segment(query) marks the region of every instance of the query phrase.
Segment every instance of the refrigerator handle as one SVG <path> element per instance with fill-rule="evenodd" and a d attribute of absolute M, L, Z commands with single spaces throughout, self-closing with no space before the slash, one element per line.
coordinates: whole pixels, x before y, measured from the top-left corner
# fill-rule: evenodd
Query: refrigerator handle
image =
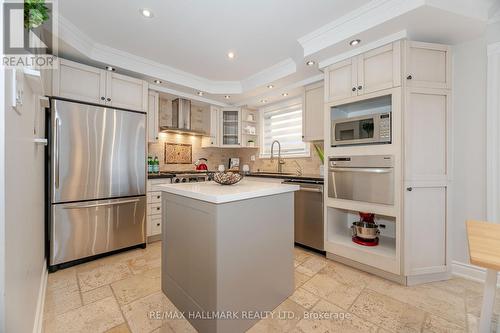
<path fill-rule="evenodd" d="M 59 126 L 60 122 L 56 115 L 55 122 L 55 129 L 54 133 L 55 137 L 55 147 L 54 151 L 55 159 L 55 176 L 54 174 L 55 180 L 55 188 L 58 189 L 59 187 L 59 153 L 60 139 L 59 130 Z"/>
<path fill-rule="evenodd" d="M 78 206 L 80 205 L 74 206 L 67 206 L 62 209 L 73 209 L 92 208 L 104 206 L 111 206 L 124 204 L 129 203 L 134 203 L 139 202 L 139 199 L 133 199 L 131 200 L 126 200 L 111 202 L 105 203 L 101 203 L 84 205 Z"/>

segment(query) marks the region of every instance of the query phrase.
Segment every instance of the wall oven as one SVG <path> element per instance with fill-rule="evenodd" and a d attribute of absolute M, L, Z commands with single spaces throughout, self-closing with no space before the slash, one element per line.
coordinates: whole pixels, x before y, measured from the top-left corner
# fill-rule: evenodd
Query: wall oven
<path fill-rule="evenodd" d="M 328 197 L 349 200 L 390 205 L 394 205 L 394 163 L 392 155 L 372 155 L 370 156 L 349 156 L 333 157 L 329 158 L 328 191 Z"/>
<path fill-rule="evenodd" d="M 333 119 L 331 127 L 331 146 L 353 145 L 366 144 L 376 144 L 391 143 L 391 112 L 383 112 L 374 114 L 366 115 L 350 118 Z"/>

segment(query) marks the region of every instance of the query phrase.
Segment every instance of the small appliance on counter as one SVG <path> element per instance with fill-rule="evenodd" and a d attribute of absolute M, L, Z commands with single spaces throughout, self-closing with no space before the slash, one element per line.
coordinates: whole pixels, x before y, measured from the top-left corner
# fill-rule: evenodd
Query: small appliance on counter
<path fill-rule="evenodd" d="M 356 222 L 355 221 L 351 227 L 352 231 L 352 242 L 365 246 L 377 246 L 379 242 L 378 234 L 380 234 L 379 227 L 374 220 L 376 214 L 370 213 L 359 212 L 360 217 L 360 221 Z"/>
<path fill-rule="evenodd" d="M 204 171 L 208 170 L 206 163 L 208 160 L 205 158 L 200 158 L 193 164 L 196 166 L 196 170 L 199 171 Z"/>

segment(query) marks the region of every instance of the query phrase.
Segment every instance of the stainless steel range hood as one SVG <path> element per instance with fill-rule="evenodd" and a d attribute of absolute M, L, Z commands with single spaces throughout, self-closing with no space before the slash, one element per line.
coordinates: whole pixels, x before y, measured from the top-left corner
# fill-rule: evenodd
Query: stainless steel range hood
<path fill-rule="evenodd" d="M 161 132 L 165 132 L 196 135 L 205 135 L 205 133 L 191 129 L 191 101 L 186 99 L 181 98 L 177 98 L 172 101 L 172 126 L 164 126 L 160 127 Z"/>

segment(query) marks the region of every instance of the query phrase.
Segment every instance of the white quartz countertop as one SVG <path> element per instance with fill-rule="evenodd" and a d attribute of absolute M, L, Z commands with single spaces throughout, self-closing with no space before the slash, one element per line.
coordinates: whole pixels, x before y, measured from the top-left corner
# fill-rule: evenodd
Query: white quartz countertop
<path fill-rule="evenodd" d="M 299 185 L 272 183 L 253 181 L 248 181 L 244 179 L 238 183 L 233 185 L 222 185 L 218 184 L 213 181 L 206 182 L 157 185 L 156 188 L 162 191 L 199 200 L 218 204 L 278 194 L 296 191 L 300 189 Z"/>

